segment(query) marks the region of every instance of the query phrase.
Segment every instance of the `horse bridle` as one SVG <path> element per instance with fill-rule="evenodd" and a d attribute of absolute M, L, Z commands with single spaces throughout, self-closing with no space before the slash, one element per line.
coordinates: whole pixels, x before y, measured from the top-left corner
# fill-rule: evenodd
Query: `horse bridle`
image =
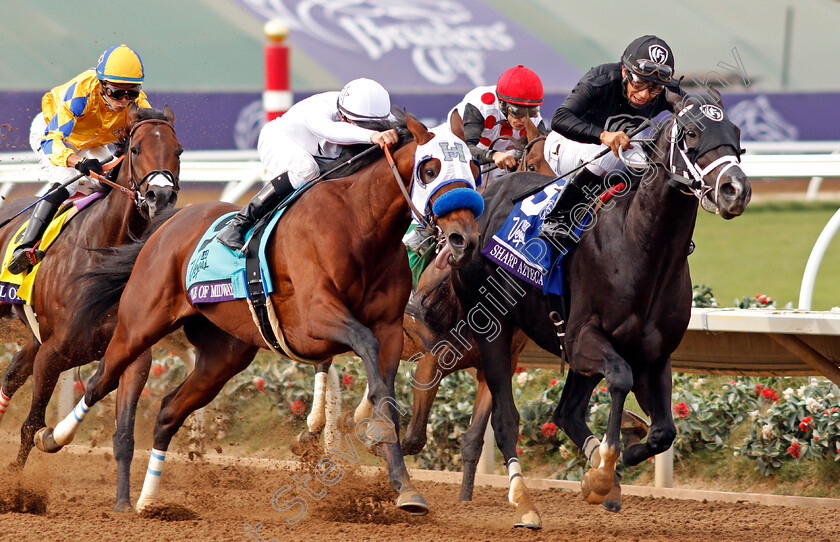
<path fill-rule="evenodd" d="M 176 192 L 180 189 L 178 180 L 169 169 L 157 169 L 149 171 L 137 182 L 134 172 L 131 148 L 131 139 L 138 128 L 143 125 L 162 125 L 168 127 L 174 133 L 174 129 L 168 121 L 160 119 L 144 119 L 133 125 L 130 129 L 125 152 L 123 156 L 125 160 L 124 166 L 127 167 L 130 187 L 125 187 L 114 182 L 104 176 L 93 174 L 94 178 L 98 181 L 112 187 L 131 198 L 138 210 L 142 213 L 146 213 L 146 199 L 140 192 L 141 186 L 146 183 L 163 186 L 171 185 Z M 164 177 L 161 181 L 157 180 L 158 176 Z"/>
<path fill-rule="evenodd" d="M 726 171 L 733 167 L 739 167 L 740 160 L 738 155 L 727 154 L 718 158 L 702 169 L 688 156 L 691 150 L 687 147 L 684 130 L 678 125 L 677 119 L 692 107 L 688 106 L 672 119 L 670 129 L 669 166 L 658 162 L 654 163 L 663 167 L 666 173 L 666 181 L 669 185 L 679 189 L 685 194 L 695 196 L 704 210 L 713 213 L 717 213 L 717 198 L 719 194 L 720 182 Z M 706 175 L 722 164 L 727 164 L 717 175 L 714 186 L 707 186 L 703 181 Z M 713 198 L 705 197 L 713 191 Z M 685 175 L 687 171 L 691 178 Z"/>

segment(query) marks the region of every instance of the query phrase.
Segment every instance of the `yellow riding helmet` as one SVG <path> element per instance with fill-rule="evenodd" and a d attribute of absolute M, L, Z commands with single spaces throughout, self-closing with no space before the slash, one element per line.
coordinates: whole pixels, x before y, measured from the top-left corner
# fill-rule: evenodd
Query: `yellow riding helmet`
<path fill-rule="evenodd" d="M 97 63 L 96 70 L 97 77 L 101 80 L 119 83 L 132 83 L 139 84 L 143 82 L 144 78 L 144 70 L 142 61 L 139 55 L 132 49 L 124 44 L 107 49 L 100 57 Z"/>

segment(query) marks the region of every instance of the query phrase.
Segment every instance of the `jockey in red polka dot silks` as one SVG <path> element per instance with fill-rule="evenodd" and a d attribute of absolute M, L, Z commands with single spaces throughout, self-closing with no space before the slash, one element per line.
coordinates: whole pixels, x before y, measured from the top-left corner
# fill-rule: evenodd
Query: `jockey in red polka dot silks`
<path fill-rule="evenodd" d="M 464 98 L 449 114 L 448 119 L 451 131 L 460 137 L 463 136 L 474 158 L 482 165 L 491 164 L 497 167 L 490 172 L 489 178 L 495 178 L 515 168 L 517 164 L 517 158 L 508 152 L 513 149 L 514 145 L 511 139 L 525 137 L 526 117 L 530 117 L 532 121 L 543 133 L 548 132 L 538 111 L 543 101 L 543 88 L 541 80 L 536 73 L 521 65 L 503 71 L 496 85 L 482 86 L 470 91 Z"/>

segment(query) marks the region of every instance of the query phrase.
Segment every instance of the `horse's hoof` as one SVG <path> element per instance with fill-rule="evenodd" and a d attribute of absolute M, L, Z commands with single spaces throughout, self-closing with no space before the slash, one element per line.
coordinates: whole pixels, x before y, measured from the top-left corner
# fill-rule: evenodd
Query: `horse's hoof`
<path fill-rule="evenodd" d="M 413 515 L 418 516 L 426 515 L 429 511 L 429 507 L 422 495 L 415 490 L 410 490 L 401 493 L 396 501 L 397 507 Z"/>
<path fill-rule="evenodd" d="M 319 435 L 304 429 L 304 431 L 292 438 L 290 444 L 290 449 L 295 455 L 300 456 L 309 455 L 314 453 L 317 454 L 322 452 L 320 444 Z"/>
<path fill-rule="evenodd" d="M 601 505 L 605 510 L 612 512 L 620 512 L 622 504 L 620 499 L 615 500 L 611 499 L 606 499 Z"/>
<path fill-rule="evenodd" d="M 514 528 L 523 527 L 534 530 L 538 530 L 542 528 L 542 524 L 541 519 L 537 511 L 533 509 L 529 509 L 525 506 L 519 504 L 516 511 L 513 524 Z"/>
<path fill-rule="evenodd" d="M 130 501 L 126 500 L 117 502 L 114 508 L 114 512 L 123 513 L 133 512 L 134 510 L 133 506 L 131 505 Z"/>
<path fill-rule="evenodd" d="M 624 410 L 622 414 L 622 418 L 620 426 L 620 430 L 625 449 L 632 445 L 641 442 L 647 436 L 649 428 L 649 423 L 640 415 L 628 410 Z"/>
<path fill-rule="evenodd" d="M 54 429 L 50 427 L 43 427 L 36 432 L 34 436 L 34 445 L 40 450 L 47 453 L 56 453 L 64 447 L 55 441 L 53 435 Z"/>
<path fill-rule="evenodd" d="M 607 496 L 607 499 L 601 504 L 605 509 L 611 512 L 619 512 L 621 509 L 621 491 L 620 480 L 617 472 L 614 477 L 614 483 L 613 487 Z"/>
<path fill-rule="evenodd" d="M 337 422 L 338 427 L 340 431 L 344 434 L 349 434 L 355 432 L 355 426 L 354 413 L 351 411 L 345 411 L 339 418 Z"/>
<path fill-rule="evenodd" d="M 599 491 L 595 489 L 595 484 L 593 481 L 593 476 L 590 474 L 596 469 L 591 469 L 585 473 L 581 482 L 581 493 L 584 499 L 590 504 L 602 504 L 607 498 L 609 491 L 605 490 Z"/>
<path fill-rule="evenodd" d="M 368 421 L 360 422 L 367 425 L 364 432 L 364 443 L 369 446 L 381 444 L 393 444 L 398 443 L 398 436 L 393 425 L 389 423 L 380 420 Z"/>

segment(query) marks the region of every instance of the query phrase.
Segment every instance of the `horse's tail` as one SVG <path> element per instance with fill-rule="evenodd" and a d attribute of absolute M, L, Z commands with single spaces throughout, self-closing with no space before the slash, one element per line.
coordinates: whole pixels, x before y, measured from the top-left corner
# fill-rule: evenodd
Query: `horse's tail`
<path fill-rule="evenodd" d="M 427 336 L 421 335 L 425 349 L 429 351 L 442 340 L 446 339 L 448 334 L 458 328 L 458 323 L 464 320 L 466 313 L 458 293 L 461 285 L 457 272 L 450 271 L 431 283 L 415 294 L 420 300 L 413 304 L 413 309 L 431 333 Z"/>
<path fill-rule="evenodd" d="M 75 309 L 70 328 L 72 336 L 85 336 L 91 324 L 116 315 L 116 308 L 140 252 L 149 237 L 180 209 L 168 209 L 160 215 L 151 220 L 143 234 L 132 242 L 113 248 L 99 250 L 101 257 L 96 268 L 76 275 L 73 280 L 79 285 L 74 302 Z"/>

